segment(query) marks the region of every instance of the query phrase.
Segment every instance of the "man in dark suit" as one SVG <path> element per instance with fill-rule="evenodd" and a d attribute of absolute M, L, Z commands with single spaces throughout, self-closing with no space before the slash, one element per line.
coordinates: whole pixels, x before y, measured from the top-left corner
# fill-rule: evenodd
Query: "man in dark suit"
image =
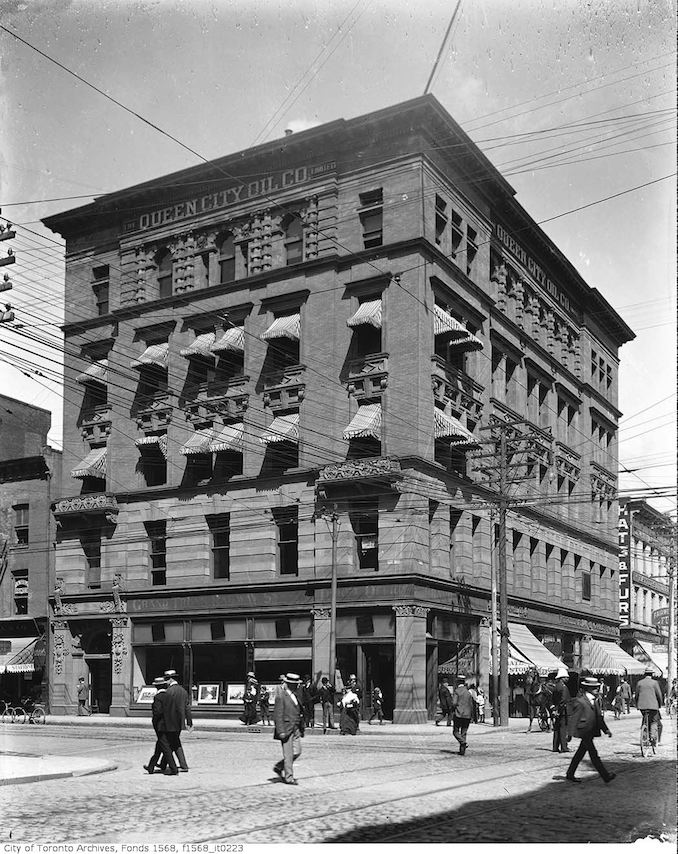
<path fill-rule="evenodd" d="M 168 758 L 168 768 L 164 773 L 176 774 L 180 771 L 189 772 L 180 738 L 181 731 L 187 727 L 192 730 L 192 717 L 190 701 L 187 692 L 176 680 L 176 671 L 170 670 L 164 674 L 168 684 L 163 703 L 163 716 L 159 731 L 164 733 L 169 744 L 170 752 L 175 752 L 179 763 L 179 770 L 174 762 L 170 763 Z"/>
<path fill-rule="evenodd" d="M 447 721 L 447 727 L 451 726 L 452 710 L 452 694 L 449 688 L 449 684 L 447 679 L 443 679 L 438 690 L 441 712 L 441 716 L 440 720 L 436 719 L 435 723 L 436 727 L 444 717 Z"/>
<path fill-rule="evenodd" d="M 605 768 L 598 754 L 594 744 L 594 738 L 600 736 L 603 731 L 611 738 L 612 734 L 605 723 L 598 693 L 601 684 L 593 677 L 586 677 L 581 682 L 582 693 L 572 703 L 572 711 L 568 719 L 568 733 L 570 737 L 579 737 L 581 741 L 572 759 L 566 775 L 567 780 L 574 783 L 582 782 L 574 776 L 577 768 L 587 751 L 593 765 L 606 783 L 610 782 L 616 775 Z"/>
<path fill-rule="evenodd" d="M 555 680 L 555 686 L 552 693 L 551 710 L 553 717 L 553 752 L 569 752 L 567 737 L 567 723 L 568 717 L 567 710 L 571 697 L 567 683 L 570 675 L 565 667 L 558 669 Z"/>
<path fill-rule="evenodd" d="M 301 739 L 304 733 L 304 722 L 302 704 L 297 692 L 301 677 L 294 673 L 287 673 L 283 678 L 283 684 L 275 700 L 274 711 L 274 739 L 279 740 L 282 747 L 283 759 L 274 765 L 273 770 L 287 785 L 298 785 L 293 773 L 293 763 L 301 754 Z"/>
<path fill-rule="evenodd" d="M 164 700 L 166 693 L 167 683 L 164 677 L 158 677 L 153 680 L 153 686 L 157 688 L 152 707 L 152 722 L 156 735 L 156 743 L 154 752 L 148 764 L 143 766 L 149 774 L 153 774 L 161 754 L 164 758 L 160 766 L 163 771 L 166 766 L 177 768 L 165 732 L 161 731 L 163 719 Z"/>
<path fill-rule="evenodd" d="M 474 711 L 474 701 L 465 683 L 465 678 L 462 674 L 457 677 L 457 686 L 452 695 L 452 705 L 454 720 L 453 734 L 455 738 L 459 743 L 459 754 L 463 756 L 467 749 L 467 733 Z"/>

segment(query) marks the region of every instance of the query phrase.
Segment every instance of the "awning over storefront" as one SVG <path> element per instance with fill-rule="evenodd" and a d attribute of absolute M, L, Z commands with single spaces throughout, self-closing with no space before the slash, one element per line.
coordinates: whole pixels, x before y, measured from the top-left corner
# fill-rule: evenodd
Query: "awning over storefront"
<path fill-rule="evenodd" d="M 279 644 L 267 644 L 257 643 L 254 650 L 255 661 L 261 661 L 310 660 L 312 656 L 312 649 L 311 644 L 301 644 L 292 646 L 288 646 Z"/>
<path fill-rule="evenodd" d="M 343 438 L 347 440 L 359 438 L 371 437 L 378 440 L 381 438 L 382 410 L 381 404 L 376 403 L 374 404 L 367 404 L 359 407 L 357 412 L 343 433 Z"/>
<path fill-rule="evenodd" d="M 550 672 L 565 666 L 563 662 L 553 655 L 524 624 L 508 623 L 509 633 L 509 646 L 516 650 L 536 667 L 540 675 L 545 676 Z"/>
<path fill-rule="evenodd" d="M 462 425 L 458 419 L 449 415 L 437 407 L 434 408 L 435 438 L 449 438 L 452 445 L 459 446 L 479 446 L 478 441 L 468 429 Z"/>
<path fill-rule="evenodd" d="M 434 304 L 433 308 L 434 312 L 434 336 L 450 335 L 452 340 L 450 342 L 450 346 L 458 346 L 468 349 L 482 349 L 482 342 L 474 335 L 460 322 L 439 305 Z"/>
<path fill-rule="evenodd" d="M 33 657 L 37 637 L 27 638 L 18 638 L 4 639 L 0 640 L 0 649 L 6 650 L 0 653 L 0 674 L 7 672 L 33 672 L 34 668 Z M 30 658 L 30 662 L 26 662 L 26 666 L 30 663 L 30 670 L 10 670 L 9 666 L 17 667 L 22 667 L 23 657 Z"/>
<path fill-rule="evenodd" d="M 186 358 L 194 356 L 200 356 L 210 358 L 214 358 L 212 350 L 216 337 L 214 332 L 206 332 L 196 336 L 195 340 L 186 348 L 180 349 L 180 355 Z"/>
<path fill-rule="evenodd" d="M 218 353 L 230 351 L 237 352 L 244 352 L 244 327 L 234 327 L 226 330 L 222 336 L 212 344 L 211 349 L 213 353 Z"/>
<path fill-rule="evenodd" d="M 32 673 L 36 671 L 35 655 L 36 645 L 39 639 L 35 638 L 25 648 L 21 650 L 8 661 L 5 666 L 6 673 Z"/>
<path fill-rule="evenodd" d="M 108 372 L 107 374 L 108 362 L 107 358 L 102 360 L 96 361 L 89 365 L 85 371 L 76 377 L 76 382 L 84 385 L 90 383 L 106 386 L 108 381 Z"/>
<path fill-rule="evenodd" d="M 212 427 L 208 427 L 196 431 L 184 445 L 180 449 L 180 453 L 185 456 L 189 456 L 199 454 L 211 453 L 211 443 L 214 437 L 214 431 Z"/>
<path fill-rule="evenodd" d="M 76 468 L 71 471 L 71 477 L 77 479 L 82 479 L 86 477 L 105 478 L 106 474 L 106 467 L 107 447 L 101 447 L 99 448 L 93 448 Z"/>
<path fill-rule="evenodd" d="M 168 441 L 166 433 L 159 435 L 150 435 L 139 438 L 134 442 L 140 449 L 157 447 L 160 451 L 165 459 L 167 459 L 168 453 Z"/>
<path fill-rule="evenodd" d="M 593 673 L 603 675 L 636 675 L 644 673 L 645 666 L 625 652 L 615 642 L 592 639 L 589 646 L 589 660 L 588 669 Z"/>
<path fill-rule="evenodd" d="M 296 443 L 299 439 L 298 425 L 299 425 L 299 413 L 293 413 L 286 415 L 276 417 L 268 428 L 260 438 L 261 444 L 270 444 L 287 441 Z"/>
<path fill-rule="evenodd" d="M 668 673 L 668 651 L 665 647 L 663 650 L 655 650 L 652 643 L 643 641 L 636 639 L 635 642 L 637 648 L 635 657 L 646 666 L 652 666 L 655 671 L 655 675 L 660 676 L 667 677 Z M 674 675 L 676 672 L 676 667 L 674 663 Z"/>
<path fill-rule="evenodd" d="M 358 310 L 347 321 L 347 326 L 352 327 L 356 327 L 362 325 L 371 325 L 380 330 L 382 326 L 382 301 L 379 299 L 364 302 L 360 304 Z"/>
<path fill-rule="evenodd" d="M 239 453 L 243 453 L 244 443 L 244 422 L 231 423 L 220 427 L 215 433 L 215 435 L 210 445 L 210 450 L 213 452 L 233 451 Z"/>
<path fill-rule="evenodd" d="M 300 336 L 300 313 L 277 317 L 265 332 L 260 336 L 262 340 L 268 340 L 285 337 L 294 340 L 299 340 Z"/>
<path fill-rule="evenodd" d="M 518 650 L 509 643 L 508 652 L 508 669 L 509 675 L 517 675 L 526 673 L 534 667 L 533 663 L 528 659 Z M 499 654 L 500 640 L 499 635 L 497 635 L 497 659 L 499 662 Z M 489 673 L 493 673 L 491 655 L 489 661 Z"/>
<path fill-rule="evenodd" d="M 130 366 L 133 368 L 141 368 L 145 366 L 152 366 L 160 368 L 167 368 L 168 364 L 169 342 L 154 344 L 147 347 L 143 354 L 137 359 L 131 361 Z"/>
<path fill-rule="evenodd" d="M 476 644 L 469 643 L 461 646 L 457 653 L 438 666 L 438 673 L 442 675 L 465 674 L 475 674 L 476 668 Z"/>

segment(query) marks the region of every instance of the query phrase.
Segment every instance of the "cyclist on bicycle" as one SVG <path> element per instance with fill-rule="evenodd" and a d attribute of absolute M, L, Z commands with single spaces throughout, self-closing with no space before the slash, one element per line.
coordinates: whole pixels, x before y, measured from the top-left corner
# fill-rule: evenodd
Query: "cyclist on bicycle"
<path fill-rule="evenodd" d="M 653 676 L 654 671 L 647 667 L 644 677 L 640 679 L 636 686 L 635 697 L 636 708 L 640 710 L 643 715 L 647 714 L 651 745 L 655 746 L 661 738 L 661 722 L 660 709 L 663 703 L 663 698 L 660 686 Z"/>

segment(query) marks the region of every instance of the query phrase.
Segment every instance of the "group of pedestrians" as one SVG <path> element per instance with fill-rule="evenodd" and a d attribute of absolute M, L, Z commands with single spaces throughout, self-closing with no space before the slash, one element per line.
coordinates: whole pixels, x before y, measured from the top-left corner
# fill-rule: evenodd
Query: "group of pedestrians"
<path fill-rule="evenodd" d="M 153 680 L 153 686 L 157 689 L 152 706 L 152 721 L 156 736 L 155 749 L 147 765 L 142 766 L 151 775 L 157 770 L 166 775 L 176 775 L 189 770 L 180 737 L 183 729 L 191 730 L 193 726 L 190 701 L 187 691 L 178 683 L 175 670 L 167 670 L 164 675 Z"/>

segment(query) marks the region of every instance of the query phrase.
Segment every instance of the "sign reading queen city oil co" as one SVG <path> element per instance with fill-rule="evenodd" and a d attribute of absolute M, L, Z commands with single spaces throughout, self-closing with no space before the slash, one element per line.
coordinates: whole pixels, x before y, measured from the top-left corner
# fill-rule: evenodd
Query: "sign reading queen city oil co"
<path fill-rule="evenodd" d="M 234 205 L 255 198 L 269 195 L 310 181 L 336 170 L 336 161 L 330 161 L 325 163 L 288 169 L 270 174 L 249 182 L 239 181 L 232 186 L 218 191 L 190 199 L 143 214 L 133 220 L 127 221 L 123 227 L 125 233 L 141 231 L 180 221 Z"/>

